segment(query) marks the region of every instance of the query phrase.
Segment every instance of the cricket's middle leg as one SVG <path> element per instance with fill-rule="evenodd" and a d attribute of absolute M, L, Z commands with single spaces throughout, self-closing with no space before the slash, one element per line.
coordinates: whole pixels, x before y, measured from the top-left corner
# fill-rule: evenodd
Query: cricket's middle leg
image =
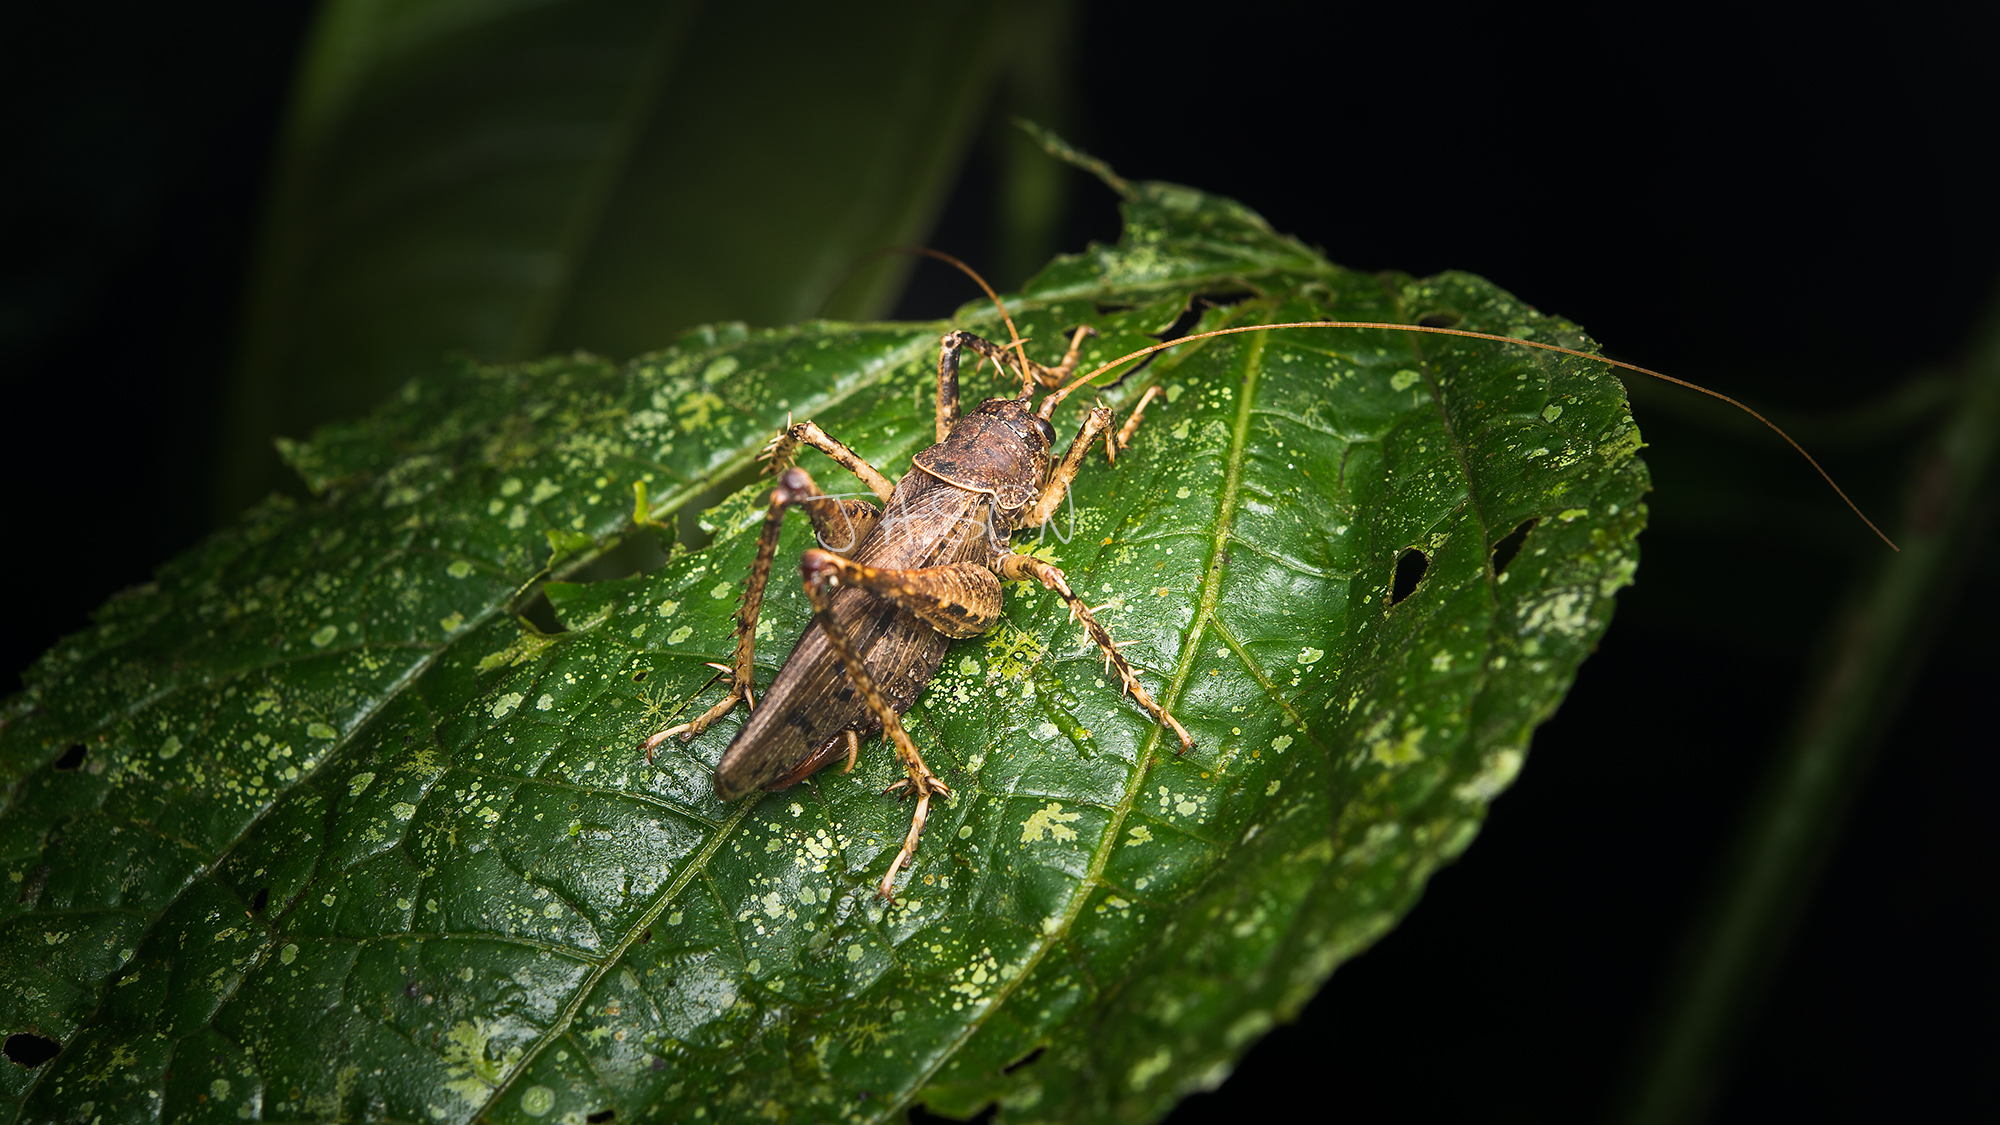
<path fill-rule="evenodd" d="M 1175 718 L 1147 692 L 1107 631 L 1095 618 L 1091 611 L 1071 589 L 1062 570 L 1033 556 L 1011 554 L 1002 557 L 995 565 L 1001 578 L 1011 580 L 1034 579 L 1055 592 L 1064 600 L 1073 618 L 1079 621 L 1092 641 L 1103 651 L 1108 667 L 1116 667 L 1124 692 L 1131 694 L 1136 702 L 1159 722 L 1171 728 L 1180 739 L 1182 753 L 1194 747 L 1193 740 Z"/>

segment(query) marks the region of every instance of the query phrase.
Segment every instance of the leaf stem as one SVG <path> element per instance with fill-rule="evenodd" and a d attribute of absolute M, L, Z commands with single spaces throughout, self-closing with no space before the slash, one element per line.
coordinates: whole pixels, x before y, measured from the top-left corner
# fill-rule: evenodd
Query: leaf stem
<path fill-rule="evenodd" d="M 1995 453 L 2000 444 L 2000 300 L 1996 300 L 1965 372 L 1954 409 L 1938 439 L 1917 458 L 1907 483 L 1902 552 L 1890 557 L 1835 622 L 1831 652 L 1758 799 L 1753 803 L 1715 881 L 1707 907 L 1697 915 L 1615 1116 L 1629 1125 L 1675 1125 L 1702 1120 L 1726 1077 L 1732 1051 L 1780 966 L 1789 939 L 1884 734 L 1896 712 L 1990 514 Z"/>

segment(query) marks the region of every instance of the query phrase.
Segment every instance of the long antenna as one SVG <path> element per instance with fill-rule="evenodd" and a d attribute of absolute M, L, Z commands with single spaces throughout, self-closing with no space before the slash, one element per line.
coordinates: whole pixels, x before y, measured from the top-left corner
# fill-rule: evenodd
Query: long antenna
<path fill-rule="evenodd" d="M 889 246 L 872 251 L 859 258 L 829 293 L 828 300 L 844 286 L 861 267 L 874 259 L 889 254 L 901 254 L 929 257 L 951 265 L 971 278 L 993 303 L 1006 325 L 1010 336 L 1009 347 L 1025 362 L 1024 344 L 1004 303 L 987 281 L 972 267 L 957 257 L 941 251 L 921 246 Z"/>
<path fill-rule="evenodd" d="M 877 253 L 900 253 L 930 257 L 955 267 L 973 280 L 993 303 L 1007 327 L 1011 339 L 1007 349 L 1014 352 L 1024 380 L 1030 377 L 1022 339 L 1004 303 L 987 281 L 972 267 L 957 257 L 931 248 L 918 246 L 896 246 L 887 248 Z"/>
<path fill-rule="evenodd" d="M 1135 351 L 1096 368 L 1046 397 L 1038 412 L 1045 421 L 1051 417 L 1055 405 L 1095 377 L 1126 362 L 1185 343 L 1223 335 L 1294 328 L 1380 329 L 1463 337 L 1543 350 L 1588 360 L 1641 374 L 1705 394 L 1742 410 L 1774 432 L 1803 457 L 1859 519 L 1894 551 L 1901 549 L 1870 520 L 1821 465 L 1790 435 L 1751 407 L 1727 395 L 1699 385 L 1640 366 L 1565 347 L 1510 337 L 1459 329 L 1412 324 L 1375 322 L 1314 321 L 1231 327 L 1186 336 Z"/>

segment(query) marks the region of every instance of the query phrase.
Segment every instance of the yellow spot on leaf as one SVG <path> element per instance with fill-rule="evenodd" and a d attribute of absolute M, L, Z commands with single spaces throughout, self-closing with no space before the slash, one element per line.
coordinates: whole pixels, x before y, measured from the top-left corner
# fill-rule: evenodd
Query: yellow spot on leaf
<path fill-rule="evenodd" d="M 1370 745 L 1370 757 L 1386 766 L 1401 766 L 1420 760 L 1423 756 L 1420 748 L 1428 728 L 1419 726 L 1404 733 L 1400 738 L 1393 741 L 1385 737 L 1377 740 Z"/>
<path fill-rule="evenodd" d="M 497 1089 L 523 1056 L 522 1047 L 510 1046 L 497 1058 L 492 1057 L 491 1037 L 498 1025 L 474 1018 L 454 1025 L 444 1036 L 443 1053 L 448 1079 L 444 1086 L 475 1108 L 484 1106 L 492 1090 Z"/>
<path fill-rule="evenodd" d="M 1060 841 L 1069 841 L 1077 838 L 1076 832 L 1065 825 L 1080 819 L 1080 814 L 1063 812 L 1061 803 L 1051 802 L 1045 808 L 1030 815 L 1023 825 L 1020 841 L 1024 843 L 1035 842 L 1046 837 Z"/>

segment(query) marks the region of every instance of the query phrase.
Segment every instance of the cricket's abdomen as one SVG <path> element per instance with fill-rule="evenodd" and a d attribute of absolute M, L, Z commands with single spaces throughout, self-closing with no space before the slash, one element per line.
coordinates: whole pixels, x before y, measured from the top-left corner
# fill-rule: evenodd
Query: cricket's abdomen
<path fill-rule="evenodd" d="M 716 794 L 723 801 L 736 800 L 783 777 L 820 747 L 850 729 L 869 734 L 881 729 L 816 623 L 810 625 L 724 754 L 716 769 Z M 948 485 L 920 471 L 904 476 L 875 528 L 851 556 L 855 562 L 880 568 L 908 569 L 990 558 L 987 497 Z M 950 641 L 913 614 L 858 588 L 848 587 L 835 592 L 832 611 L 898 715 L 912 706 L 940 667 Z"/>

